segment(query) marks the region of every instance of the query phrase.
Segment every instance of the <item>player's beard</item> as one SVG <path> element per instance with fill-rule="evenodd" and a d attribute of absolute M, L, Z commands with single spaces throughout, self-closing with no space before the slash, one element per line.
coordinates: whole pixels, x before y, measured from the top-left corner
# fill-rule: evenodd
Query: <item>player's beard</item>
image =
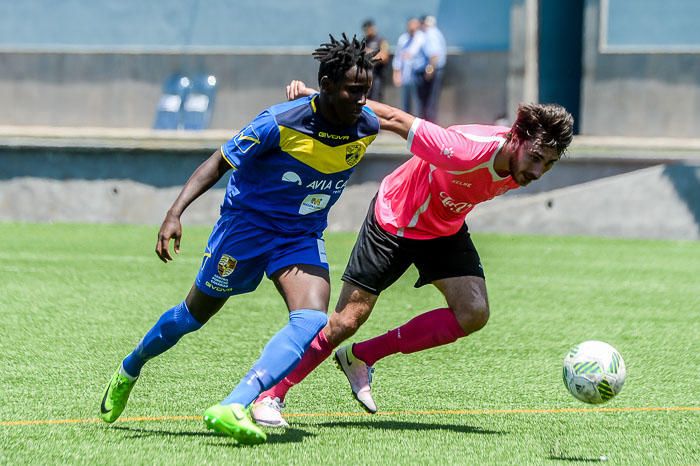
<path fill-rule="evenodd" d="M 509 159 L 509 169 L 511 176 L 514 180 L 519 186 L 526 186 L 529 182 L 523 175 L 523 174 L 519 167 L 519 160 L 517 152 Z"/>

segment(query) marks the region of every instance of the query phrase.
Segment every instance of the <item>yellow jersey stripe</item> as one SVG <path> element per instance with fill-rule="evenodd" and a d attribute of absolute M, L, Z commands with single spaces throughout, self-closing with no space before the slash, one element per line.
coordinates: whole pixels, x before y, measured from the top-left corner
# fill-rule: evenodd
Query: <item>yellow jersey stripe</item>
<path fill-rule="evenodd" d="M 355 166 L 363 157 L 367 148 L 377 136 L 375 134 L 338 146 L 330 146 L 310 136 L 284 126 L 279 126 L 280 134 L 280 149 L 300 162 L 324 174 L 333 174 L 347 170 Z"/>

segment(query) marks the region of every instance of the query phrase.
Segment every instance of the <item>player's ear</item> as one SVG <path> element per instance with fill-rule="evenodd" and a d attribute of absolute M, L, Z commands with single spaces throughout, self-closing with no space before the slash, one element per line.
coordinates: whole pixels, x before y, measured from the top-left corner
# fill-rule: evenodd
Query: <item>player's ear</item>
<path fill-rule="evenodd" d="M 513 146 L 517 147 L 519 144 L 519 139 L 514 129 L 511 129 L 506 135 L 506 141 Z"/>
<path fill-rule="evenodd" d="M 319 83 L 321 91 L 325 93 L 332 93 L 335 89 L 335 87 L 333 81 L 326 75 L 325 75 L 320 79 Z"/>

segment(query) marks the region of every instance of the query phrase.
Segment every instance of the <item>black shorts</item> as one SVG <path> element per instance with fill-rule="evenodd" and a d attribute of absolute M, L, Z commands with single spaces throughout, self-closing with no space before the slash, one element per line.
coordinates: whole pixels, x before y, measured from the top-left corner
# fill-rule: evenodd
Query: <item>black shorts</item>
<path fill-rule="evenodd" d="M 456 233 L 451 236 L 425 240 L 409 239 L 397 236 L 385 231 L 377 224 L 374 212 L 375 200 L 373 200 L 360 231 L 342 278 L 343 281 L 351 283 L 367 291 L 377 295 L 397 281 L 413 263 L 419 271 L 419 278 L 414 286 L 417 288 L 437 280 L 451 277 L 474 276 L 484 278 L 484 274 L 478 253 L 470 237 L 466 224 Z"/>

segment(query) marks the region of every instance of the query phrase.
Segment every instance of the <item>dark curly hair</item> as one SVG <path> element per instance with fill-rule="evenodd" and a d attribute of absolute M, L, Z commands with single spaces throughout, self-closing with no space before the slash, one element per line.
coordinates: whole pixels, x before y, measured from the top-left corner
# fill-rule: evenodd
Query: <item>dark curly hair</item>
<path fill-rule="evenodd" d="M 525 141 L 531 141 L 538 146 L 554 148 L 560 156 L 564 154 L 573 139 L 573 116 L 563 107 L 556 104 L 534 104 L 522 104 L 518 107 L 516 119 L 511 131 L 518 140 Z"/>
<path fill-rule="evenodd" d="M 312 54 L 314 58 L 320 62 L 318 77 L 319 84 L 322 77 L 327 75 L 333 82 L 338 83 L 342 81 L 347 71 L 356 66 L 358 71 L 363 70 L 370 72 L 373 68 L 376 61 L 375 56 L 378 52 L 378 50 L 367 51 L 365 40 L 358 40 L 354 34 L 350 41 L 344 32 L 342 37 L 339 41 L 329 34 L 330 42 L 321 44 Z"/>

